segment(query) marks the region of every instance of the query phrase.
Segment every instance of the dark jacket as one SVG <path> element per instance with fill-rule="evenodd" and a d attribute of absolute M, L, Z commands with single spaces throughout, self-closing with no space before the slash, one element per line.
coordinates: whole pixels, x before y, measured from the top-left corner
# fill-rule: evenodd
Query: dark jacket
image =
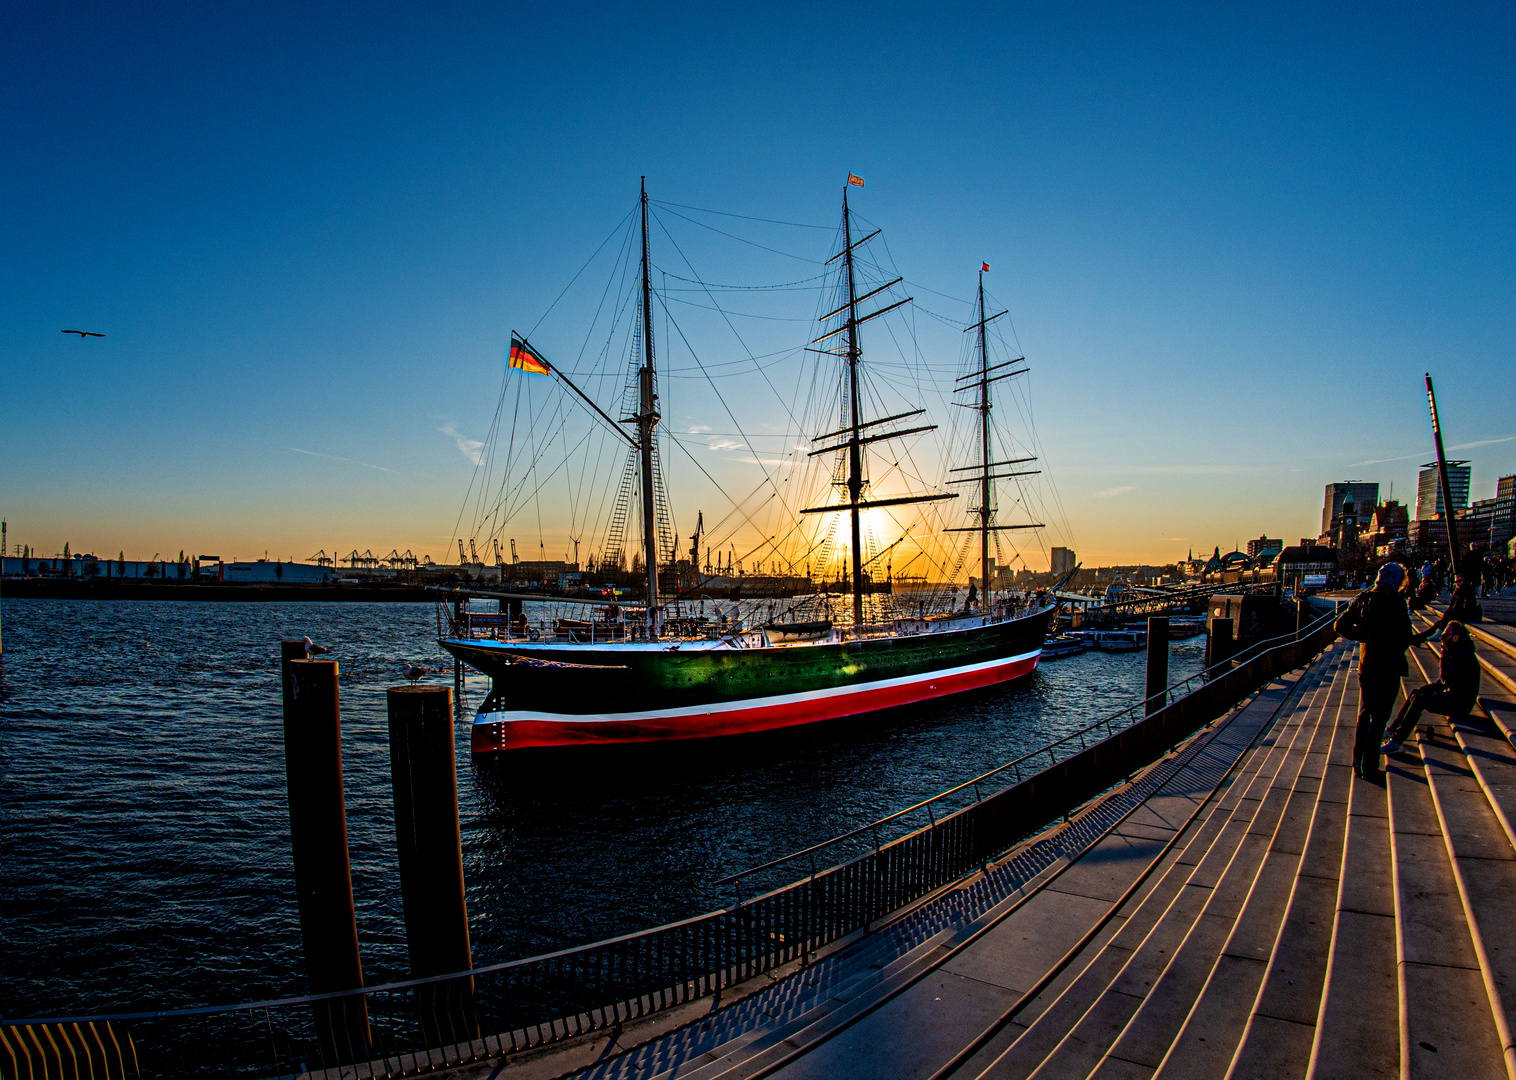
<path fill-rule="evenodd" d="M 1409 671 L 1406 653 L 1414 632 L 1404 599 L 1398 591 L 1376 588 L 1360 594 L 1336 621 L 1334 627 L 1339 636 L 1360 642 L 1358 671 L 1360 675 L 1380 675 L 1405 676 Z"/>
<path fill-rule="evenodd" d="M 1473 643 L 1466 636 L 1460 647 L 1454 648 L 1445 642 L 1440 661 L 1440 681 L 1453 695 L 1457 709 L 1465 712 L 1472 708 L 1479 694 L 1481 678 L 1481 669 Z"/>

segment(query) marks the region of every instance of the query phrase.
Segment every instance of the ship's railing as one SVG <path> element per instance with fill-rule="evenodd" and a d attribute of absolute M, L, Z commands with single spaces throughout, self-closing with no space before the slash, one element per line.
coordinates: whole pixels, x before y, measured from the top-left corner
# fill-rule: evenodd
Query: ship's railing
<path fill-rule="evenodd" d="M 399 982 L 349 992 L 195 1009 L 39 1020 L 0 1019 L 0 1077 L 84 1076 L 257 1078 L 320 1075 L 364 1078 L 410 1075 L 553 1043 L 660 1012 L 797 961 L 804 964 L 817 950 L 872 927 L 907 905 L 979 869 L 1152 761 L 1282 673 L 1299 667 L 1335 637 L 1329 615 L 1294 634 L 1258 643 L 1225 663 L 1170 687 L 1166 705 L 1147 716 L 1138 704 L 894 815 L 727 879 L 736 891 L 733 907 L 590 945 L 437 978 Z M 754 895 L 741 882 L 803 862 L 809 872 L 803 878 Z M 863 852 L 840 859 L 862 838 Z"/>

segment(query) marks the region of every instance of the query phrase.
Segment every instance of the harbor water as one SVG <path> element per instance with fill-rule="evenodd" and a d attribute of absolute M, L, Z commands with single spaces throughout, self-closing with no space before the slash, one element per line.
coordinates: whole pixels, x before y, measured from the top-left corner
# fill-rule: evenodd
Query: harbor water
<path fill-rule="evenodd" d="M 289 846 L 278 663 L 278 640 L 306 635 L 330 648 L 341 669 L 345 783 L 358 929 L 367 984 L 407 978 L 389 773 L 385 689 L 398 682 L 402 660 L 452 671 L 437 645 L 436 611 L 428 604 L 252 603 L 4 600 L 0 696 L 0 1016 L 16 1018 L 232 1003 L 305 993 Z M 737 898 L 721 877 L 867 823 L 1124 708 L 1143 695 L 1145 652 L 1089 653 L 1050 662 L 1016 684 L 871 717 L 746 738 L 477 768 L 469 759 L 467 723 L 458 724 L 460 810 L 474 963 L 483 965 L 584 943 L 729 905 Z M 1171 643 L 1172 682 L 1200 669 L 1204 637 Z M 469 718 L 489 687 L 477 674 L 468 680 L 465 705 Z"/>

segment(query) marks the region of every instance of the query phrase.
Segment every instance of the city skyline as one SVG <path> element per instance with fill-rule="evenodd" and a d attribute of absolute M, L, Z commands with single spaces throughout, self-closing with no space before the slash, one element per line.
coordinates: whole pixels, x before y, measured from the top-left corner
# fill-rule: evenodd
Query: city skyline
<path fill-rule="evenodd" d="M 206 553 L 248 558 L 409 549 L 445 562 L 499 391 L 510 330 L 533 326 L 633 199 L 639 175 L 665 201 L 830 229 L 847 172 L 868 178 L 854 205 L 883 230 L 920 303 L 962 321 L 981 262 L 1028 358 L 1044 469 L 1068 523 L 1026 553 L 1029 566 L 1065 545 L 1087 565 L 1169 564 L 1196 550 L 1315 535 L 1323 484 L 1359 478 L 1414 506 L 1418 468 L 1432 456 L 1422 372 L 1434 374 L 1449 454 L 1472 460 L 1473 502 L 1516 468 L 1509 305 L 1513 287 L 1511 12 L 1495 6 L 1463 8 L 1458 17 L 1408 7 L 1235 13 L 1176 5 L 1139 13 L 1116 5 L 1064 16 L 1021 5 L 961 19 L 873 7 L 848 48 L 827 47 L 831 22 L 865 10 L 781 11 L 767 27 L 677 9 L 648 20 L 609 10 L 592 19 L 464 6 L 446 23 L 383 6 L 359 20 L 283 6 L 125 14 L 35 8 L 6 16 L 1 181 L 10 205 L 0 336 L 7 391 L 0 399 L 0 508 L 11 543 L 135 558 Z M 719 508 L 687 462 L 671 460 L 679 526 Z M 556 558 L 573 549 L 565 529 L 522 521 L 521 547 Z M 735 488 L 749 469 L 708 436 L 701 462 Z M 667 423 L 698 429 L 692 387 L 665 387 Z M 824 231 L 785 249 L 823 260 Z M 46 45 L 71 40 L 80 62 Z"/>

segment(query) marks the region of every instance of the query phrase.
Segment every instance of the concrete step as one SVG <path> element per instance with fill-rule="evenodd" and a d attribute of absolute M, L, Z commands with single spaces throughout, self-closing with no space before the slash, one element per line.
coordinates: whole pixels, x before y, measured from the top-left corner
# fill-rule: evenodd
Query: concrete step
<path fill-rule="evenodd" d="M 1516 751 L 1490 721 L 1477 718 L 1454 718 L 1449 725 L 1465 758 L 1465 762 L 1480 786 L 1509 843 L 1516 848 Z"/>
<path fill-rule="evenodd" d="M 1245 1028 L 1228 1068 L 1227 1076 L 1239 1080 L 1268 1077 L 1304 1077 L 1308 1071 L 1332 939 L 1351 792 L 1353 747 L 1356 710 L 1351 707 L 1346 684 L 1356 678 L 1349 664 L 1340 678 L 1342 688 L 1333 707 L 1334 732 L 1331 751 L 1305 852 L 1299 864 L 1287 910 Z"/>
<path fill-rule="evenodd" d="M 1230 791 L 1219 787 L 1208 817 L 1194 824 L 1181 852 L 1162 871 L 1162 878 L 1141 904 L 1132 906 L 1119 933 L 1103 948 L 1091 948 L 1079 959 L 1079 977 L 1058 995 L 1046 994 L 1021 1018 L 1026 1026 L 1009 1048 L 996 1058 L 986 1059 L 985 1067 L 963 1069 L 963 1076 L 983 1075 L 1018 1080 L 1032 1074 L 1080 1024 L 1124 970 L 1127 978 L 1139 982 L 1137 970 L 1126 970 L 1144 944 L 1160 958 L 1171 952 L 1187 918 L 1192 923 L 1208 889 L 1186 887 L 1207 856 L 1222 851 L 1216 846 L 1219 834 L 1234 818 L 1234 812 L 1252 794 L 1249 806 L 1258 802 L 1254 782 L 1266 769 L 1274 776 L 1283 760 L 1283 748 L 1276 743 L 1255 749 L 1238 765 Z M 1343 657 L 1329 654 L 1312 667 L 1310 677 L 1320 685 L 1306 691 L 1297 709 L 1307 711 L 1321 706 L 1330 692 L 1332 673 L 1342 671 Z M 1172 933 L 1154 936 L 1155 927 L 1166 917 L 1180 924 Z M 1234 849 L 1243 829 L 1239 818 L 1231 842 Z M 1064 1056 L 1072 1060 L 1079 1058 L 1073 1047 L 1064 1047 Z"/>
<path fill-rule="evenodd" d="M 1393 1075 L 1398 1069 L 1399 1049 L 1393 882 L 1386 787 L 1355 777 L 1350 770 L 1346 827 L 1329 950 L 1307 1074 L 1313 1080 L 1365 1080 Z M 1350 715 L 1356 714 L 1359 702 L 1357 681 L 1352 682 L 1343 707 Z M 1346 760 L 1351 767 L 1351 742 Z"/>
<path fill-rule="evenodd" d="M 1392 759 L 1386 773 L 1392 849 L 1399 1006 L 1399 1074 L 1406 1080 L 1447 1077 L 1474 1080 L 1505 1077 L 1502 1046 L 1492 1018 L 1492 1009 L 1426 773 L 1420 747 L 1414 743 Z"/>
<path fill-rule="evenodd" d="M 1469 625 L 1478 646 L 1486 646 L 1516 661 L 1516 628 L 1502 623 L 1487 622 Z"/>
<path fill-rule="evenodd" d="M 1420 743 L 1424 769 L 1490 1004 L 1495 1031 L 1501 1043 L 1507 1074 L 1516 1078 L 1516 1042 L 1512 1041 L 1516 1020 L 1516 911 L 1511 902 L 1516 895 L 1516 852 L 1464 750 L 1465 740 L 1456 736 L 1450 726 L 1437 725 Z"/>
<path fill-rule="evenodd" d="M 1516 745 L 1516 703 L 1505 697 L 1499 697 L 1489 694 L 1482 694 L 1479 699 L 1480 705 L 1501 737 L 1509 744 Z"/>
<path fill-rule="evenodd" d="M 1180 1031 L 1157 1071 L 1162 1077 L 1220 1080 L 1227 1075 L 1250 1029 L 1260 993 L 1284 942 L 1286 951 L 1299 941 L 1299 910 L 1291 938 L 1285 940 L 1286 914 L 1293 904 L 1302 869 L 1315 873 L 1301 893 L 1300 909 L 1313 884 L 1321 910 L 1313 950 L 1323 969 L 1330 938 L 1331 908 L 1341 856 L 1351 758 L 1351 722 L 1344 733 L 1344 700 L 1352 665 L 1344 665 L 1324 709 L 1300 778 L 1244 908 Z M 1286 1040 L 1272 1043 L 1273 1059 L 1264 1071 L 1275 1076 L 1289 1072 L 1289 1058 L 1295 1058 L 1294 1075 L 1304 1076 L 1310 1053 L 1310 1027 L 1298 1025 L 1292 1053 Z M 1301 984 L 1308 1001 L 1293 1008 L 1313 1027 L 1320 986 L 1319 970 L 1313 985 Z M 1334 751 L 1346 755 L 1348 766 L 1330 763 Z M 1296 997 L 1292 978 L 1275 980 Z M 1261 1026 L 1254 1041 L 1254 1050 L 1262 1049 Z"/>
<path fill-rule="evenodd" d="M 1119 970 L 1031 1075 L 1039 1078 L 1087 1075 L 1100 1064 L 1111 1044 L 1119 1038 L 1199 922 L 1205 920 L 1205 933 L 1211 933 L 1227 908 L 1234 914 L 1246 894 L 1246 887 L 1267 843 L 1253 831 L 1265 828 L 1270 836 L 1287 800 L 1289 788 L 1276 788 L 1281 773 L 1291 780 L 1299 771 L 1314 724 L 1307 730 L 1302 720 L 1309 717 L 1319 721 L 1320 709 L 1311 709 L 1311 703 L 1303 703 L 1271 731 L 1273 745 L 1256 748 L 1252 753 L 1263 759 L 1257 773 L 1231 806 L 1221 805 L 1226 814 L 1213 842 L 1202 852 L 1167 906 L 1140 940 L 1112 942 L 1133 950 Z M 1237 870 L 1228 876 L 1233 861 L 1238 861 Z M 1213 915 L 1204 918 L 1209 904 Z"/>
<path fill-rule="evenodd" d="M 856 974 L 788 1013 L 728 1025 L 734 1036 L 701 1039 L 679 1054 L 649 1055 L 635 1075 L 728 1080 L 780 1071 L 787 1075 L 836 1075 L 840 1058 L 850 1071 L 867 1071 L 871 1055 L 884 1054 L 886 1068 L 918 1073 L 946 1061 L 1056 962 L 1150 864 L 1186 817 L 1200 809 L 1272 713 L 1268 699 L 1282 697 L 1295 678 L 1264 693 L 1230 719 L 1194 741 L 1187 764 L 1131 815 L 1072 861 L 1047 869 L 1037 880 L 969 925 L 954 924 L 944 935 L 919 945 L 911 956 L 886 964 L 889 950 L 874 943 L 864 947 L 879 953 L 876 971 Z M 921 1035 L 902 1044 L 899 1015 L 906 1015 Z M 976 955 L 985 971 L 979 979 L 956 968 L 973 966 Z M 986 954 L 999 954 L 999 963 L 985 963 Z M 918 1022 L 930 1012 L 939 1022 Z M 1166 830 L 1162 826 L 1166 817 L 1178 821 Z"/>
<path fill-rule="evenodd" d="M 1298 727 L 1296 740 L 1237 852 L 1188 935 L 1092 1076 L 1125 1075 L 1132 1064 L 1173 1077 L 1224 1076 L 1243 1029 L 1277 933 L 1319 794 L 1323 761 L 1336 724 L 1319 708 L 1292 718 Z"/>

